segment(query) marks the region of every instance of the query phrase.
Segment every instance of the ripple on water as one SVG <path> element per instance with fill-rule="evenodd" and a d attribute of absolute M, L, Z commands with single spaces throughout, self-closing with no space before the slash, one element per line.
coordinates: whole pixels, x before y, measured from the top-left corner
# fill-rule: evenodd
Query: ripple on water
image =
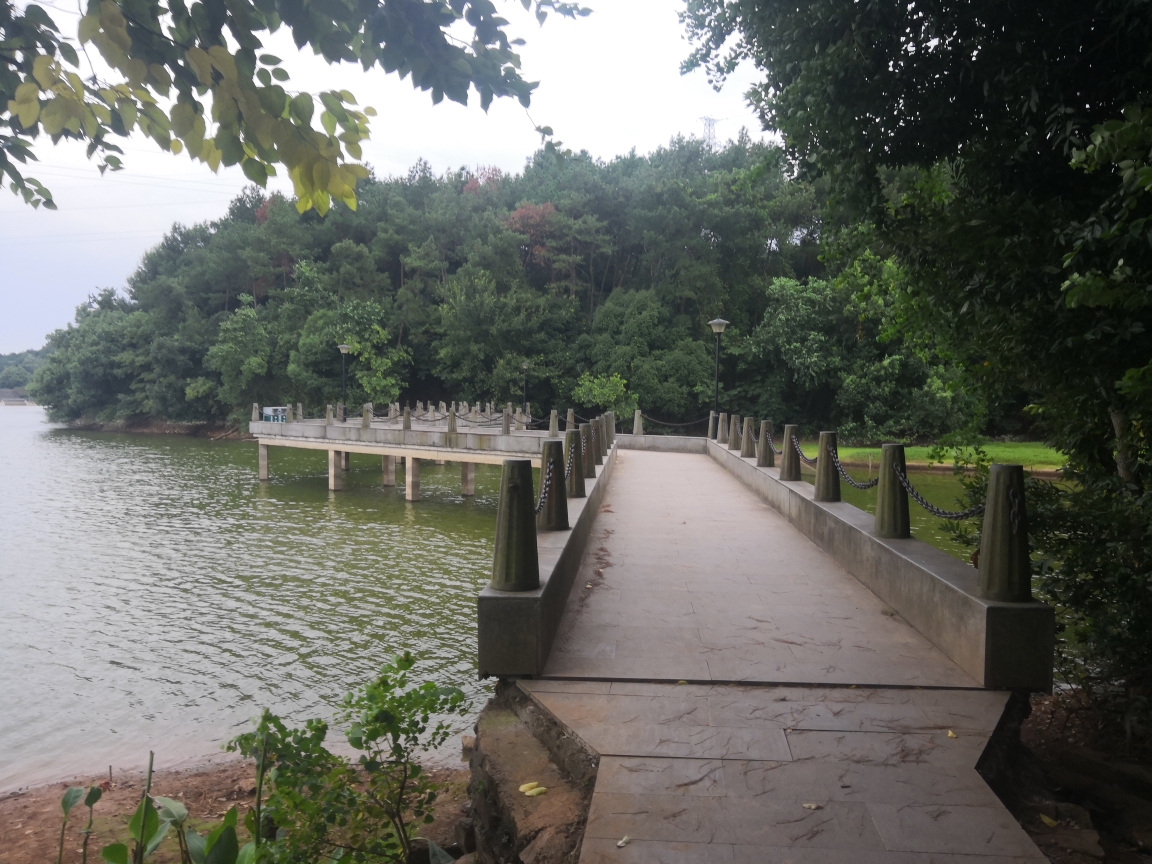
<path fill-rule="evenodd" d="M 118 766 L 139 767 L 153 748 L 161 765 L 214 752 L 266 705 L 296 722 L 314 716 L 330 717 L 343 694 L 371 676 L 390 654 L 408 647 L 421 658 L 420 673 L 482 697 L 484 687 L 475 680 L 475 596 L 489 575 L 499 469 L 479 466 L 474 500 L 462 499 L 457 466 L 422 466 L 420 503 L 407 504 L 400 488 L 380 488 L 380 460 L 354 454 L 346 491 L 328 493 L 324 452 L 272 450 L 270 483 L 255 482 L 255 444 L 172 437 L 83 433 L 51 427 L 36 407 L 0 409 L 0 522 L 5 528 L 0 565 L 0 688 L 6 707 L 0 714 L 0 790 Z"/>

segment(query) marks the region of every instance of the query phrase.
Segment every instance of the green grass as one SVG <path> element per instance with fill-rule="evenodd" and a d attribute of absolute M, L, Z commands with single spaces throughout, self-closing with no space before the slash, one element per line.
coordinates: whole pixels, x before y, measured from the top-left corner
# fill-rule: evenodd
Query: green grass
<path fill-rule="evenodd" d="M 1021 464 L 1027 469 L 1054 469 L 1062 467 L 1065 461 L 1063 455 L 1039 442 L 1013 442 L 1007 443 L 997 442 L 983 445 L 992 462 L 1006 464 Z M 840 446 L 838 451 L 843 462 L 866 463 L 870 454 L 874 463 L 878 463 L 880 455 L 880 448 Z M 907 463 L 928 464 L 930 446 L 908 446 L 905 451 Z M 816 442 L 805 442 L 805 450 L 814 456 L 816 447 Z M 950 459 L 946 464 L 951 464 Z"/>

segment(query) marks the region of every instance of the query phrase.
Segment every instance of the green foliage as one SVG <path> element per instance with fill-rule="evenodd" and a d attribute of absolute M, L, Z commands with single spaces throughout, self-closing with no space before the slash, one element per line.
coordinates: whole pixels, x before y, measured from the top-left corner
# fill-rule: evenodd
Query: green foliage
<path fill-rule="evenodd" d="M 614 411 L 618 416 L 628 416 L 636 410 L 636 398 L 627 391 L 627 382 L 616 373 L 609 376 L 593 376 L 588 373 L 582 374 L 573 391 L 573 398 L 581 405 L 592 406 Z"/>

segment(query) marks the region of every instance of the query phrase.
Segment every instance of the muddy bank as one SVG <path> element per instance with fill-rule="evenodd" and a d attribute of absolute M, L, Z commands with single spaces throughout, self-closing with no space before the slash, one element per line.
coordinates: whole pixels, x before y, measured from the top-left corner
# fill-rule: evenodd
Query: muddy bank
<path fill-rule="evenodd" d="M 111 421 L 101 421 L 93 419 L 83 419 L 67 423 L 68 427 L 76 430 L 89 431 L 165 435 L 174 434 L 216 440 L 226 438 L 232 440 L 241 439 L 252 440 L 253 436 L 247 433 L 246 424 L 240 425 L 216 422 L 178 422 L 148 418 Z"/>

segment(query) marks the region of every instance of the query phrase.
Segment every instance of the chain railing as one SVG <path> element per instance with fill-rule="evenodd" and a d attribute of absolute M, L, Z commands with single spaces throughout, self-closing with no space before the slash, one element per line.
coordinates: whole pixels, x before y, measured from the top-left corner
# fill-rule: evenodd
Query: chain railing
<path fill-rule="evenodd" d="M 818 460 L 814 458 L 810 458 L 805 455 L 796 436 L 792 436 L 791 441 L 798 455 L 802 462 L 811 466 L 815 466 L 817 464 Z"/>
<path fill-rule="evenodd" d="M 856 480 L 850 476 L 840 462 L 837 448 L 831 448 L 830 454 L 833 464 L 843 479 L 856 489 L 867 490 L 875 487 L 879 482 L 879 477 L 875 478 L 863 483 Z"/>
<path fill-rule="evenodd" d="M 962 511 L 946 511 L 931 504 L 918 492 L 898 466 L 893 465 L 893 471 L 904 489 L 910 497 L 931 514 L 939 518 L 956 521 L 966 519 L 983 513 L 985 509 L 985 504 L 979 504 Z M 1014 532 L 1018 527 L 1018 516 L 1014 521 Z"/>
<path fill-rule="evenodd" d="M 695 425 L 708 422 L 709 417 L 702 418 L 698 420 L 680 423 L 676 423 L 664 421 L 658 419 L 642 413 L 642 418 L 662 426 L 675 427 L 683 427 Z"/>
<path fill-rule="evenodd" d="M 569 480 L 573 468 L 575 457 L 576 447 L 570 447 L 569 450 L 567 462 L 564 473 L 565 483 Z"/>
<path fill-rule="evenodd" d="M 768 445 L 771 449 L 776 455 L 783 455 L 783 449 L 776 447 L 771 433 L 765 433 L 766 440 Z"/>
<path fill-rule="evenodd" d="M 534 511 L 538 515 L 543 509 L 547 501 L 550 490 L 553 477 L 554 466 L 555 462 L 549 458 L 547 467 L 544 473 L 544 478 L 541 487 L 539 498 Z"/>

